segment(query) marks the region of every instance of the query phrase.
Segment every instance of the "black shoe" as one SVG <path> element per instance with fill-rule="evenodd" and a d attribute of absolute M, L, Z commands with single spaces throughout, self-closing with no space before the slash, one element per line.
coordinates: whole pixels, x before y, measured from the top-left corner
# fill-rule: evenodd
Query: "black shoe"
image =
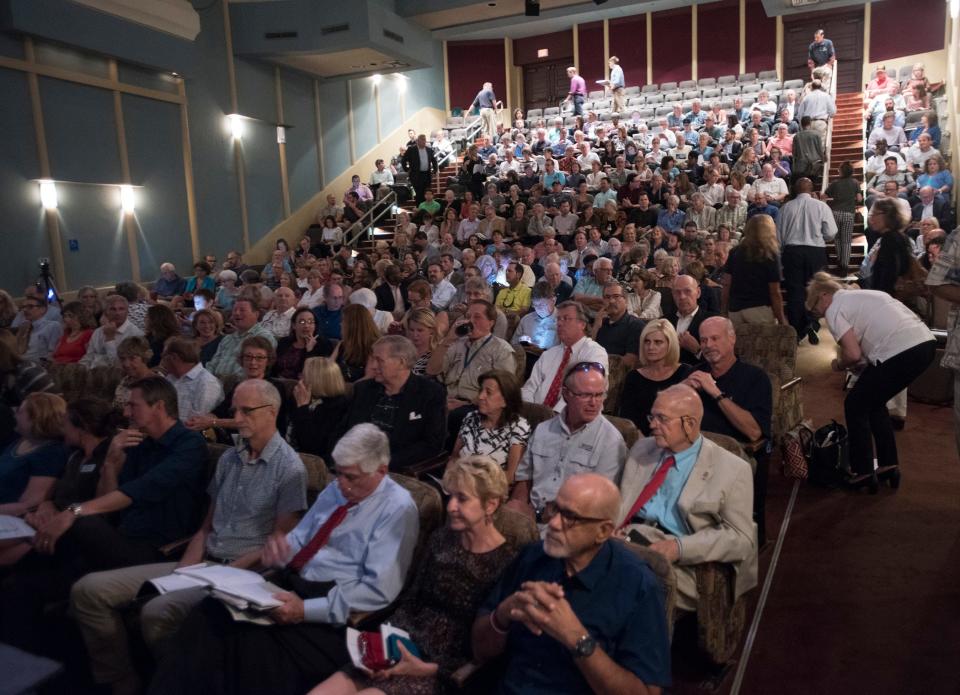
<path fill-rule="evenodd" d="M 806 330 L 806 335 L 811 345 L 818 345 L 820 341 L 819 337 L 813 325 L 809 325 Z"/>
<path fill-rule="evenodd" d="M 877 494 L 879 490 L 879 483 L 876 473 L 873 472 L 868 474 L 852 475 L 844 481 L 844 486 L 849 490 L 858 490 L 862 488 L 866 488 L 870 494 Z"/>
<path fill-rule="evenodd" d="M 892 428 L 896 431 L 900 431 L 904 430 L 906 421 L 905 417 L 891 415 L 890 417 Z"/>
<path fill-rule="evenodd" d="M 901 481 L 901 474 L 899 466 L 886 466 L 877 468 L 876 475 L 879 481 L 885 483 L 893 489 L 898 489 Z"/>

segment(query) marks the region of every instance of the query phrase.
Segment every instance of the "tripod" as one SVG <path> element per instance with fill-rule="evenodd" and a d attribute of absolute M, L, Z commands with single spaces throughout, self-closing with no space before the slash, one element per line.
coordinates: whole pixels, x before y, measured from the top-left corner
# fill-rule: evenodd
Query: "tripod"
<path fill-rule="evenodd" d="M 48 304 L 54 301 L 62 308 L 62 300 L 54 281 L 50 273 L 50 262 L 48 258 L 41 258 L 39 261 L 40 275 L 35 284 L 38 290 L 42 290 Z"/>

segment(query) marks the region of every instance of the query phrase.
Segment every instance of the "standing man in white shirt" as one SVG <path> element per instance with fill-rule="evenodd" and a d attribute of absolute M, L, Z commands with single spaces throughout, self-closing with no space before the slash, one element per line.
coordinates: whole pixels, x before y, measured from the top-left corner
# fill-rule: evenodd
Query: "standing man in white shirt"
<path fill-rule="evenodd" d="M 612 56 L 608 59 L 609 73 L 609 79 L 604 81 L 612 94 L 613 103 L 612 107 L 613 113 L 625 114 L 625 96 L 624 98 L 625 84 L 624 72 L 619 63 L 619 58 L 616 56 Z"/>
<path fill-rule="evenodd" d="M 583 308 L 577 301 L 564 301 L 556 307 L 556 327 L 559 344 L 543 353 L 534 366 L 532 373 L 522 389 L 523 400 L 545 405 L 559 412 L 565 407 L 562 387 L 564 376 L 568 368 L 575 364 L 587 362 L 603 365 L 604 372 L 608 367 L 608 357 L 606 351 L 597 343 L 587 336 L 588 320 Z"/>
<path fill-rule="evenodd" d="M 196 416 L 210 413 L 225 399 L 222 383 L 201 365 L 199 348 L 196 342 L 185 337 L 175 336 L 168 339 L 165 344 L 161 358 L 161 365 L 167 373 L 167 379 L 177 391 L 179 415 L 184 422 Z"/>
<path fill-rule="evenodd" d="M 796 329 L 798 341 L 807 336 L 812 344 L 818 344 L 819 322 L 811 319 L 805 308 L 805 294 L 807 284 L 814 274 L 824 268 L 827 262 L 825 243 L 834 239 L 839 231 L 831 210 L 827 204 L 812 197 L 813 184 L 810 178 L 799 178 L 795 185 L 795 198 L 783 205 L 776 221 L 777 235 L 781 251 L 781 260 L 787 297 L 787 317 L 791 325 Z"/>
<path fill-rule="evenodd" d="M 117 351 L 117 346 L 127 337 L 143 335 L 142 331 L 128 320 L 128 301 L 120 295 L 114 294 L 107 297 L 105 301 L 105 309 L 100 322 L 100 327 L 95 330 L 88 344 L 87 351 L 80 363 L 89 368 L 100 366 L 112 366 L 118 364 Z"/>

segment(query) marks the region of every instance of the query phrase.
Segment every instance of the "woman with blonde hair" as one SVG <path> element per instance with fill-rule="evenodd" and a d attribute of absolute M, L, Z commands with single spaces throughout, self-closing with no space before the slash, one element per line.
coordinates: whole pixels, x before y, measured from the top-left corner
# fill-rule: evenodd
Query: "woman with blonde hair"
<path fill-rule="evenodd" d="M 207 364 L 216 353 L 223 336 L 223 319 L 221 313 L 208 309 L 203 309 L 194 313 L 191 319 L 191 326 L 193 334 L 200 348 L 201 364 Z"/>
<path fill-rule="evenodd" d="M 494 460 L 485 456 L 469 456 L 449 462 L 441 484 L 448 495 L 446 524 L 431 534 L 411 587 L 404 595 L 397 610 L 391 617 L 391 624 L 407 631 L 421 654 L 418 658 L 400 644 L 400 662 L 373 677 L 349 666 L 314 688 L 308 695 L 386 694 L 435 693 L 455 689 L 450 679 L 456 670 L 471 660 L 470 632 L 478 607 L 518 551 L 498 530 L 492 519 L 506 497 L 508 488 L 505 473 Z"/>
<path fill-rule="evenodd" d="M 340 367 L 345 380 L 352 383 L 365 377 L 369 360 L 372 354 L 373 345 L 381 336 L 368 310 L 360 304 L 351 304 L 342 309 L 342 339 L 335 349 L 332 357 Z"/>
<path fill-rule="evenodd" d="M 618 416 L 632 420 L 645 436 L 649 436 L 650 432 L 649 414 L 658 393 L 665 388 L 682 382 L 692 370 L 690 366 L 681 363 L 679 340 L 676 330 L 669 320 L 662 318 L 649 321 L 640 335 L 638 367 L 627 374 L 624 380 Z"/>
<path fill-rule="evenodd" d="M 748 219 L 745 225 L 743 238 L 737 247 L 731 251 L 722 275 L 721 311 L 726 312 L 735 326 L 746 324 L 773 324 L 778 321 L 781 325 L 787 325 L 780 286 L 779 245 L 777 240 L 775 223 L 769 215 L 761 214 Z"/>
<path fill-rule="evenodd" d="M 347 408 L 346 385 L 342 373 L 337 363 L 325 357 L 311 357 L 304 362 L 302 376 L 293 389 L 294 408 L 290 416 L 291 429 L 290 433 L 297 450 L 320 456 L 330 464 L 330 454 L 337 439 L 338 430 L 337 425 Z"/>
<path fill-rule="evenodd" d="M 113 403 L 116 409 L 123 410 L 130 396 L 130 390 L 129 385 L 145 377 L 152 376 L 156 373 L 150 366 L 154 353 L 146 337 L 140 336 L 130 336 L 121 341 L 117 348 L 117 355 L 119 364 L 123 377 L 115 391 Z"/>
<path fill-rule="evenodd" d="M 18 311 L 16 304 L 10 294 L 4 290 L 0 290 L 0 328 L 10 328 L 11 325 Z"/>
<path fill-rule="evenodd" d="M 416 308 L 409 311 L 405 317 L 406 327 L 404 333 L 406 337 L 410 339 L 417 351 L 418 358 L 411 371 L 415 374 L 424 375 L 430 358 L 439 341 L 438 323 L 436 317 L 430 309 Z"/>
<path fill-rule="evenodd" d="M 877 493 L 879 477 L 887 478 L 892 487 L 899 487 L 900 475 L 894 427 L 886 403 L 910 385 L 934 361 L 936 340 L 930 331 L 916 315 L 902 303 L 884 292 L 873 290 L 847 290 L 826 272 L 817 272 L 807 287 L 806 308 L 812 315 L 823 318 L 840 349 L 839 355 L 832 363 L 832 369 L 839 371 L 850 369 L 860 374 L 845 398 L 844 410 L 849 439 L 851 475 L 847 482 L 852 487 L 867 486 L 871 493 Z M 879 467 L 874 470 L 874 456 Z"/>
<path fill-rule="evenodd" d="M 20 437 L 7 447 L 0 456 L 0 515 L 22 516 L 50 497 L 66 463 L 66 451 L 62 443 L 66 404 L 60 396 L 48 393 L 30 393 L 16 410 L 16 432 Z"/>

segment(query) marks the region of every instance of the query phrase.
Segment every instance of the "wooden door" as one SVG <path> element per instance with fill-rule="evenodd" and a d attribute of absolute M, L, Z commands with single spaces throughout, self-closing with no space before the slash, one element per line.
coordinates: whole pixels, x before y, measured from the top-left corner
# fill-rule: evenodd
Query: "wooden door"
<path fill-rule="evenodd" d="M 567 96 L 569 85 L 569 79 L 566 74 L 566 68 L 571 63 L 571 59 L 567 58 L 561 60 L 527 65 L 523 67 L 524 83 L 524 104 L 525 110 L 556 106 Z"/>
<path fill-rule="evenodd" d="M 799 79 L 809 80 L 810 71 L 807 65 L 808 49 L 816 29 L 823 28 L 826 38 L 833 42 L 840 66 L 838 76 L 837 93 L 862 92 L 861 78 L 862 74 L 864 21 L 862 7 L 852 11 L 830 14 L 825 13 L 792 15 L 784 17 L 784 45 L 783 52 L 784 80 Z"/>

